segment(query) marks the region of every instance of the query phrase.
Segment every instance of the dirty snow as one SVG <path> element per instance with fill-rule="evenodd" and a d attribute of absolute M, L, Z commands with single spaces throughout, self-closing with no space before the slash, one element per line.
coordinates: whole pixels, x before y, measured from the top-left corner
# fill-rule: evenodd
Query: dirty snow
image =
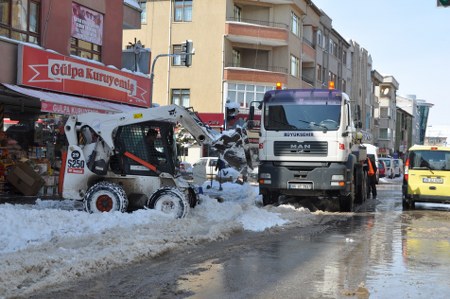
<path fill-rule="evenodd" d="M 308 225 L 314 221 L 315 215 L 303 208 L 298 209 L 288 206 L 275 207 L 271 206 L 262 207 L 257 187 L 246 184 L 242 185 L 230 183 L 222 183 L 223 191 L 219 191 L 218 183 L 214 182 L 213 187 L 206 190 L 207 181 L 204 188 L 209 195 L 201 195 L 201 203 L 193 209 L 186 218 L 174 220 L 155 210 L 141 210 L 130 213 L 115 213 L 89 214 L 83 211 L 81 203 L 72 201 L 39 200 L 33 205 L 6 204 L 0 205 L 0 224 L 2 228 L 0 241 L 0 299 L 19 295 L 24 296 L 52 284 L 61 284 L 68 280 L 93 275 L 133 261 L 157 256 L 163 253 L 183 246 L 227 238 L 232 233 L 244 230 L 260 232 L 268 229 L 292 224 L 297 226 Z M 223 202 L 214 199 L 220 196 Z"/>

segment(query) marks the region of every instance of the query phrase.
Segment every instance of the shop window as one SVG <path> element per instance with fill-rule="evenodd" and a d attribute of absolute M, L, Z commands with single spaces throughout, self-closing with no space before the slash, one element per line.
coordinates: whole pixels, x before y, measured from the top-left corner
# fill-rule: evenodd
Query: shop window
<path fill-rule="evenodd" d="M 192 0 L 175 0 L 174 11 L 174 21 L 177 22 L 191 22 L 192 20 Z"/>
<path fill-rule="evenodd" d="M 228 83 L 227 99 L 231 102 L 235 102 L 239 103 L 243 107 L 249 107 L 252 101 L 259 101 L 263 100 L 264 95 L 266 91 L 274 89 L 274 86 L 268 86 L 249 84 L 244 84 Z"/>
<path fill-rule="evenodd" d="M 177 105 L 185 107 L 189 107 L 190 103 L 190 89 L 172 89 L 171 96 L 171 103 Z"/>
<path fill-rule="evenodd" d="M 97 61 L 101 61 L 101 46 L 91 43 L 75 38 L 71 37 L 71 54 L 77 56 Z"/>
<path fill-rule="evenodd" d="M 28 0 L 2 0 L 0 3 L 0 35 L 8 37 L 16 40 L 38 44 L 40 39 L 39 30 L 40 2 Z"/>

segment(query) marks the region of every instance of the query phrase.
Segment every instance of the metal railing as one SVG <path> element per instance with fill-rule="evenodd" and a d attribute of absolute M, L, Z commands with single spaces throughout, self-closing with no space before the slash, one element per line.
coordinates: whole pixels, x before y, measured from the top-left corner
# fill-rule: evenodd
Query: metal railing
<path fill-rule="evenodd" d="M 239 18 L 231 17 L 227 17 L 227 21 L 230 21 L 243 23 L 247 23 L 265 26 L 271 27 L 284 29 L 288 29 L 289 27 L 288 25 L 284 23 L 272 22 L 260 20 L 256 20 Z"/>
<path fill-rule="evenodd" d="M 262 70 L 266 71 L 282 73 L 286 74 L 288 73 L 288 69 L 284 67 L 275 66 L 263 65 L 244 66 L 234 63 L 230 63 L 226 65 L 228 66 L 226 67 L 231 67 L 242 68 L 251 69 Z"/>

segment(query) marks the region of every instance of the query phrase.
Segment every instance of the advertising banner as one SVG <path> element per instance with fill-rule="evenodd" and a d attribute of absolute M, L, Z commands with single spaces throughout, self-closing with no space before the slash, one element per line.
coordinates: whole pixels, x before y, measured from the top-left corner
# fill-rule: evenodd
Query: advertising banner
<path fill-rule="evenodd" d="M 102 45 L 103 23 L 103 15 L 99 13 L 82 6 L 76 3 L 72 3 L 72 17 L 71 36 L 97 45 Z"/>
<path fill-rule="evenodd" d="M 89 97 L 143 107 L 150 107 L 150 79 L 144 76 L 122 71 L 84 60 L 66 56 L 53 52 L 22 44 L 19 45 L 18 66 L 18 84 L 43 89 L 85 97 Z"/>

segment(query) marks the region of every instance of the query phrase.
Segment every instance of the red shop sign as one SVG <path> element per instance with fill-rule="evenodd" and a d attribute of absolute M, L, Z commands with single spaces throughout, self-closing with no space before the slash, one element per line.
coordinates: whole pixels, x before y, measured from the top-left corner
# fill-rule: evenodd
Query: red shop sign
<path fill-rule="evenodd" d="M 117 102 L 144 107 L 150 107 L 150 79 L 146 77 L 125 72 L 97 64 L 32 47 L 21 44 L 19 45 L 18 70 L 18 84 L 38 88 L 81 96 L 103 99 L 110 101 Z"/>

